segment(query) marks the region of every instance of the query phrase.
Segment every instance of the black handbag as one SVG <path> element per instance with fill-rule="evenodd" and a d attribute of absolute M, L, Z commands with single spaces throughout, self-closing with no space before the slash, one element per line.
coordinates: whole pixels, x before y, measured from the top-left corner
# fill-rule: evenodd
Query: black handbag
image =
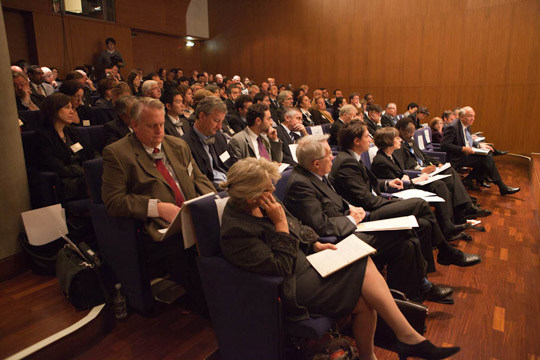
<path fill-rule="evenodd" d="M 110 296 L 103 282 L 100 271 L 101 265 L 101 261 L 98 255 L 94 252 L 83 242 L 78 245 L 86 251 L 74 250 L 72 245 L 66 244 L 63 248 L 58 251 L 56 262 L 56 274 L 62 291 L 70 303 L 79 309 L 88 309 L 92 307 L 110 301 Z"/>
<path fill-rule="evenodd" d="M 414 302 L 408 299 L 405 294 L 399 291 L 391 289 L 391 292 L 398 307 L 412 327 L 420 334 L 423 335 L 426 330 L 425 321 L 428 314 L 428 308 L 420 303 Z M 387 349 L 393 350 L 397 339 L 393 331 L 379 315 L 377 321 L 377 326 L 375 334 L 375 345 Z"/>

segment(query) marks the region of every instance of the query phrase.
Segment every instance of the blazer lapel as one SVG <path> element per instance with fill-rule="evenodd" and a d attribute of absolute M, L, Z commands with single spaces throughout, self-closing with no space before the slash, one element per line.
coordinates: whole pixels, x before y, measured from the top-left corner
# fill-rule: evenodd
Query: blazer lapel
<path fill-rule="evenodd" d="M 179 184 L 186 201 L 196 196 L 193 190 L 193 182 L 190 178 L 190 174 L 192 174 L 194 170 L 193 167 L 195 166 L 193 162 L 188 163 L 186 167 L 181 161 L 184 160 L 188 160 L 183 158 L 183 155 L 175 148 L 173 148 L 172 144 L 164 137 L 162 144 L 162 150 L 166 155 L 169 162 L 175 174 Z"/>
<path fill-rule="evenodd" d="M 309 177 L 312 183 L 316 188 L 333 202 L 339 207 L 343 209 L 347 204 L 344 199 L 340 196 L 331 188 L 308 171 L 304 170 Z"/>
<path fill-rule="evenodd" d="M 245 131 L 243 132 L 244 140 L 246 143 L 251 152 L 250 156 L 255 157 L 255 156 L 256 153 L 251 140 L 248 134 Z"/>
<path fill-rule="evenodd" d="M 168 184 L 161 174 L 157 169 L 153 160 L 146 152 L 143 146 L 133 133 L 130 136 L 130 141 L 132 145 L 133 151 L 135 153 L 137 161 L 141 167 L 148 175 L 158 179 L 168 186 Z"/>

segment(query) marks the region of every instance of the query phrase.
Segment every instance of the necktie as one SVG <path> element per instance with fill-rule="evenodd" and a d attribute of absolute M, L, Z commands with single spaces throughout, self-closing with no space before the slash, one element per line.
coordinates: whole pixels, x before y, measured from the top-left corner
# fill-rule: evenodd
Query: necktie
<path fill-rule="evenodd" d="M 365 165 L 362 160 L 359 160 L 360 167 L 361 167 L 364 172 L 368 175 L 369 180 L 370 190 L 376 194 L 374 195 L 378 195 L 378 190 L 379 192 L 377 178 Z"/>
<path fill-rule="evenodd" d="M 420 166 L 424 166 L 424 164 L 423 160 L 419 157 L 418 157 L 414 151 L 413 147 L 409 145 L 408 148 L 409 148 L 409 152 L 414 156 Z"/>
<path fill-rule="evenodd" d="M 221 163 L 217 154 L 214 147 L 213 143 L 208 145 L 209 146 L 209 150 L 212 157 L 213 165 L 213 169 L 217 170 L 225 174 L 227 173 L 227 169 L 226 171 L 221 165 Z"/>
<path fill-rule="evenodd" d="M 465 130 L 466 134 L 466 136 L 468 143 L 467 145 L 471 147 L 474 145 L 474 141 L 470 133 L 469 128 L 468 126 Z"/>
<path fill-rule="evenodd" d="M 45 96 L 46 96 L 43 86 L 40 83 L 38 86 L 37 84 L 37 89 L 39 94 Z"/>
<path fill-rule="evenodd" d="M 156 169 L 160 172 L 174 192 L 176 205 L 180 207 L 184 203 L 184 199 L 179 189 L 174 180 L 165 166 L 162 159 L 156 159 L 155 161 Z M 155 154 L 160 152 L 159 148 L 154 148 L 153 153 Z"/>
<path fill-rule="evenodd" d="M 295 142 L 296 144 L 296 139 L 297 141 L 300 137 L 299 135 L 291 131 L 290 134 L 289 132 L 291 138 L 294 144 Z"/>
<path fill-rule="evenodd" d="M 323 183 L 327 185 L 331 190 L 335 191 L 333 187 L 328 180 L 326 176 L 323 176 L 322 179 Z"/>
<path fill-rule="evenodd" d="M 264 142 L 261 136 L 258 136 L 257 140 L 258 144 L 259 154 L 261 158 L 264 158 L 270 161 L 271 161 L 271 158 L 264 144 Z"/>

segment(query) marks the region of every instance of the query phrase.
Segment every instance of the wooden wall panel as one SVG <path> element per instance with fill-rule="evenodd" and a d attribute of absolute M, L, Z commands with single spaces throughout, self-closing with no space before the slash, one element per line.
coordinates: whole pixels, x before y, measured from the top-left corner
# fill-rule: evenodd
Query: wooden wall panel
<path fill-rule="evenodd" d="M 157 71 L 161 67 L 169 68 L 178 67 L 184 69 L 184 74 L 189 76 L 194 69 L 200 70 L 200 45 L 197 41 L 192 48 L 185 47 L 185 40 L 173 37 L 159 35 L 138 31 L 136 36 L 132 38 L 133 58 L 133 63 L 136 67 L 140 67 L 146 73 Z"/>
<path fill-rule="evenodd" d="M 64 33 L 61 17 L 57 15 L 35 12 L 34 11 L 33 16 L 34 27 L 35 29 L 36 44 L 38 56 L 38 63 L 42 66 L 52 67 L 53 66 L 58 68 L 61 78 L 64 76 L 67 71 L 71 68 L 71 64 L 67 60 L 67 43 L 63 35 Z"/>
<path fill-rule="evenodd" d="M 202 66 L 210 72 L 246 76 L 259 82 L 269 76 L 275 77 L 278 83 L 308 84 L 311 90 L 322 85 L 330 90 L 340 88 L 347 94 L 351 92 L 372 93 L 377 103 L 396 102 L 401 113 L 411 100 L 429 108 L 432 116 L 439 116 L 445 109 L 467 105 L 475 107 L 477 118 L 474 130 L 483 130 L 499 148 L 525 154 L 540 150 L 540 141 L 533 139 L 531 134 L 540 134 L 540 122 L 530 122 L 532 105 L 536 107 L 540 75 L 540 4 L 535 0 L 383 0 L 379 1 L 333 0 L 277 0 L 254 5 L 252 1 L 244 0 L 225 2 L 209 0 L 210 40 L 204 42 L 201 50 Z M 242 14 L 241 21 L 236 14 Z"/>
<path fill-rule="evenodd" d="M 36 43 L 33 41 L 34 35 L 30 20 L 32 14 L 28 12 L 23 12 L 4 9 L 3 14 L 7 37 L 10 62 L 13 63 L 21 59 L 27 59 L 31 61 L 36 61 L 36 52 L 32 45 Z"/>

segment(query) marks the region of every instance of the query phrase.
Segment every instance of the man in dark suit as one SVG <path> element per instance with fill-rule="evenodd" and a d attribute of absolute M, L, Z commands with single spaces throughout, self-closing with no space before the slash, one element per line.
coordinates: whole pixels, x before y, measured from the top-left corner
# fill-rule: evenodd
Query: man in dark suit
<path fill-rule="evenodd" d="M 281 142 L 277 135 L 277 131 L 272 126 L 272 119 L 268 107 L 263 104 L 254 104 L 249 107 L 246 117 L 247 126 L 244 130 L 234 135 L 228 144 L 228 151 L 234 162 L 240 159 L 248 157 L 254 157 L 259 158 L 263 157 L 270 161 L 282 162 L 283 155 Z"/>
<path fill-rule="evenodd" d="M 39 110 L 40 105 L 44 98 L 45 97 L 41 95 L 37 95 L 32 92 L 30 88 L 29 81 L 23 73 L 13 71 L 12 74 L 16 100 L 17 109 L 20 113 L 20 111 L 28 110 L 35 111 Z"/>
<path fill-rule="evenodd" d="M 130 115 L 132 106 L 138 99 L 134 96 L 124 96 L 115 101 L 113 108 L 116 114 L 116 118 L 115 119 L 104 124 L 104 144 L 108 145 L 122 138 L 132 132 L 131 125 L 131 117 Z"/>
<path fill-rule="evenodd" d="M 227 109 L 227 113 L 230 115 L 238 115 L 235 103 L 236 98 L 241 95 L 241 87 L 238 83 L 234 83 L 230 85 L 229 85 L 227 89 L 227 94 L 228 98 L 225 102 Z"/>
<path fill-rule="evenodd" d="M 193 156 L 202 173 L 206 175 L 212 182 L 217 190 L 220 182 L 227 180 L 227 172 L 232 163 L 232 159 L 227 150 L 227 140 L 224 134 L 219 132 L 226 113 L 226 107 L 221 100 L 213 96 L 208 96 L 199 102 L 196 109 L 195 114 L 196 119 L 194 125 L 182 138 L 186 141 L 190 148 Z"/>
<path fill-rule="evenodd" d="M 202 290 L 195 280 L 197 276 L 195 268 L 188 266 L 191 251 L 184 251 L 184 243 L 181 236 L 172 236 L 163 240 L 159 229 L 168 228 L 185 201 L 207 193 L 215 192 L 213 185 L 199 169 L 185 141 L 163 133 L 165 117 L 163 105 L 159 100 L 144 98 L 134 104 L 132 109 L 133 121 L 133 133 L 106 147 L 103 152 L 103 175 L 102 196 L 108 213 L 112 216 L 130 217 L 144 222 L 143 241 L 143 255 L 153 276 L 172 275 L 172 279 L 180 282 L 186 288 L 194 306 L 204 303 Z"/>
<path fill-rule="evenodd" d="M 253 103 L 252 98 L 248 95 L 239 95 L 236 99 L 234 103 L 236 111 L 236 113 L 227 115 L 227 119 L 229 124 L 235 133 L 241 132 L 247 126 L 246 117 L 248 109 Z"/>
<path fill-rule="evenodd" d="M 283 121 L 276 128 L 278 137 L 281 141 L 283 145 L 283 162 L 292 165 L 296 165 L 296 162 L 291 151 L 290 145 L 296 144 L 300 138 L 308 134 L 302 122 L 302 114 L 295 108 L 289 108 L 285 110 Z"/>
<path fill-rule="evenodd" d="M 349 204 L 337 194 L 328 182 L 326 175 L 331 171 L 333 155 L 327 141 L 328 135 L 309 135 L 300 140 L 297 152 L 299 165 L 294 168 L 288 182 L 284 204 L 290 212 L 304 223 L 314 229 L 319 236 L 336 236 L 342 238 L 354 233 L 357 225 L 363 220 L 366 215 L 364 209 Z M 433 285 L 426 281 L 425 263 L 419 240 L 412 231 L 394 231 L 392 232 L 379 232 L 374 235 L 357 233 L 358 237 L 377 249 L 378 253 L 373 259 L 380 265 L 387 264 L 389 286 L 404 292 L 411 298 L 421 297 L 426 288 L 430 289 Z M 439 295 L 443 298 L 451 294 L 452 289 L 446 289 Z"/>
<path fill-rule="evenodd" d="M 397 113 L 397 107 L 395 103 L 388 103 L 386 106 L 385 110 L 385 114 L 381 116 L 381 123 L 382 127 L 394 127 L 397 121 L 398 120 L 396 115 Z"/>
<path fill-rule="evenodd" d="M 459 110 L 459 118 L 447 126 L 444 132 L 443 138 L 440 149 L 446 152 L 453 167 L 457 168 L 462 167 L 472 167 L 473 169 L 464 181 L 466 185 L 473 186 L 472 180 L 476 180 L 480 184 L 488 177 L 498 186 L 501 195 L 513 194 L 521 190 L 520 188 L 507 186 L 503 181 L 499 173 L 493 158 L 493 148 L 486 144 L 479 144 L 479 148 L 475 146 L 469 128 L 474 122 L 475 118 L 475 113 L 472 107 L 467 106 Z M 487 154 L 475 154 L 480 150 L 489 151 Z"/>
<path fill-rule="evenodd" d="M 381 122 L 381 117 L 382 109 L 379 105 L 375 104 L 371 104 L 367 106 L 367 111 L 368 115 L 366 120 L 365 118 L 366 125 L 367 123 L 368 130 L 371 136 L 374 136 L 375 132 L 382 127 Z"/>
<path fill-rule="evenodd" d="M 184 110 L 184 106 L 181 93 L 177 90 L 173 89 L 165 92 L 161 99 L 165 106 L 166 111 L 164 128 L 165 134 L 175 136 L 181 138 L 190 128 L 190 122 L 183 116 Z"/>
<path fill-rule="evenodd" d="M 413 139 L 415 126 L 410 118 L 398 120 L 396 126 L 402 140 L 401 149 L 396 150 L 394 154 L 405 170 L 420 170 L 424 173 L 432 173 L 438 167 L 444 166 L 437 159 L 433 158 L 421 151 Z M 461 180 L 460 176 L 453 168 L 449 168 L 441 174 L 450 176 L 440 180 L 446 185 L 452 197 L 452 202 L 455 223 L 465 223 L 465 216 L 486 216 L 491 214 L 491 211 L 479 207 L 474 205 Z"/>
<path fill-rule="evenodd" d="M 339 118 L 331 125 L 330 131 L 329 144 L 333 146 L 338 146 L 338 134 L 340 127 L 354 119 L 358 117 L 358 112 L 355 106 L 349 104 L 342 107 L 339 112 Z"/>

